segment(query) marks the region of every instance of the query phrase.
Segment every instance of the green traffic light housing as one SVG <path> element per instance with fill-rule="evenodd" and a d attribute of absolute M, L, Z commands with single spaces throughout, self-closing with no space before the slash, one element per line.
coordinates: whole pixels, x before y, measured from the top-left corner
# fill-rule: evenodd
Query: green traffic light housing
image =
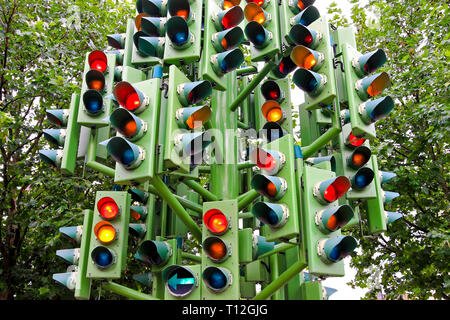
<path fill-rule="evenodd" d="M 286 158 L 284 154 L 278 151 L 274 150 L 269 150 L 261 148 L 255 148 L 250 154 L 250 160 L 254 163 L 265 173 L 269 175 L 276 175 L 283 167 L 286 161 Z"/>
<path fill-rule="evenodd" d="M 265 100 L 274 100 L 280 103 L 284 100 L 286 95 L 281 89 L 277 82 L 272 80 L 269 80 L 264 82 L 261 86 L 261 92 Z"/>
<path fill-rule="evenodd" d="M 166 24 L 166 32 L 172 44 L 175 49 L 184 49 L 192 45 L 195 40 L 192 34 L 189 29 L 189 26 L 187 20 L 180 16 L 173 16 L 169 18 Z"/>
<path fill-rule="evenodd" d="M 255 218 L 267 225 L 272 229 L 279 228 L 286 224 L 287 220 L 289 216 L 289 210 L 287 206 L 282 204 L 278 204 L 266 202 L 256 202 L 252 208 L 252 213 Z"/>
<path fill-rule="evenodd" d="M 131 195 L 133 201 L 136 201 L 146 205 L 147 202 L 149 197 L 149 193 L 138 189 L 132 188 L 134 189 L 129 189 L 128 191 Z"/>
<path fill-rule="evenodd" d="M 142 112 L 146 108 L 149 103 L 149 98 L 141 91 L 128 82 L 124 81 L 121 81 L 114 87 L 113 92 L 115 98 L 121 106 L 129 111 L 134 113 L 138 113 Z"/>
<path fill-rule="evenodd" d="M 109 118 L 109 123 L 110 121 L 112 127 L 114 128 L 121 134 L 131 141 L 136 141 L 144 135 L 147 130 L 147 123 L 126 109 L 124 108 L 118 108 L 112 112 Z"/>
<path fill-rule="evenodd" d="M 78 263 L 80 256 L 80 248 L 72 248 L 74 249 L 69 249 L 57 250 L 56 253 L 57 256 L 60 257 L 70 264 L 73 265 L 78 265 Z"/>
<path fill-rule="evenodd" d="M 289 0 L 289 6 L 291 10 L 294 14 L 297 14 L 302 11 L 309 6 L 313 4 L 314 4 L 315 0 Z"/>
<path fill-rule="evenodd" d="M 301 45 L 309 48 L 314 49 L 319 45 L 322 39 L 322 33 L 318 31 L 309 28 L 301 24 L 295 24 L 289 32 L 289 37 L 293 43 L 297 45 Z"/>
<path fill-rule="evenodd" d="M 66 127 L 68 122 L 68 120 L 70 113 L 70 109 L 47 109 L 46 111 L 47 119 L 54 125 L 60 127 Z"/>
<path fill-rule="evenodd" d="M 176 111 L 176 118 L 178 125 L 182 128 L 193 130 L 192 129 L 200 128 L 210 119 L 211 115 L 211 108 L 208 106 L 199 106 L 195 107 L 181 108 Z"/>
<path fill-rule="evenodd" d="M 124 49 L 125 45 L 126 34 L 109 34 L 111 35 L 107 35 L 107 39 L 108 45 L 116 49 Z"/>
<path fill-rule="evenodd" d="M 204 269 L 202 274 L 202 278 L 208 289 L 214 292 L 222 292 L 228 288 L 231 284 L 232 279 L 231 278 L 231 273 L 225 268 L 217 267 L 213 266 L 209 266 Z"/>
<path fill-rule="evenodd" d="M 385 117 L 391 112 L 394 107 L 394 100 L 389 96 L 365 102 L 359 106 L 358 110 L 362 120 L 367 124 L 373 123 Z"/>
<path fill-rule="evenodd" d="M 307 93 L 308 95 L 313 96 L 318 96 L 324 89 L 327 82 L 327 77 L 324 75 L 303 68 L 299 68 L 293 75 L 293 81 L 296 86 Z"/>
<path fill-rule="evenodd" d="M 242 52 L 238 47 L 234 49 L 230 50 L 216 54 L 211 56 L 211 62 L 213 69 L 216 74 L 221 75 L 232 71 L 238 68 L 244 61 L 244 56 Z"/>
<path fill-rule="evenodd" d="M 44 129 L 43 132 L 45 140 L 46 140 L 50 143 L 55 146 L 64 146 L 66 134 L 66 130 L 64 129 Z"/>
<path fill-rule="evenodd" d="M 148 214 L 148 211 L 146 207 L 142 206 L 131 206 L 130 209 L 130 215 L 133 219 L 138 220 L 145 221 L 146 218 Z"/>
<path fill-rule="evenodd" d="M 232 28 L 221 31 L 213 34 L 212 38 L 212 42 L 214 49 L 218 52 L 222 52 L 233 49 L 238 48 L 240 44 L 244 41 L 244 33 L 240 27 L 237 26 Z"/>
<path fill-rule="evenodd" d="M 167 18 L 163 17 L 142 17 L 141 20 L 141 30 L 149 36 L 154 37 L 162 37 L 165 35 Z"/>
<path fill-rule="evenodd" d="M 257 174 L 252 177 L 251 184 L 252 188 L 256 190 L 260 194 L 268 198 L 272 201 L 276 201 L 281 199 L 287 191 L 287 183 L 285 179 L 278 177 L 260 174 Z"/>
<path fill-rule="evenodd" d="M 318 71 L 322 67 L 325 58 L 323 53 L 311 49 L 302 45 L 297 45 L 299 46 L 295 46 L 291 52 L 291 59 L 298 67 L 303 68 L 307 70 Z"/>
<path fill-rule="evenodd" d="M 125 138 L 117 136 L 102 142 L 100 144 L 105 146 L 107 150 L 108 154 L 110 154 L 116 162 L 120 163 L 126 169 L 132 169 L 136 168 L 141 164 L 145 157 L 145 150 L 139 146 L 128 141 Z"/>
<path fill-rule="evenodd" d="M 175 135 L 174 140 L 175 147 L 178 151 L 180 157 L 184 158 L 190 156 L 196 155 L 202 152 L 207 147 L 211 144 L 211 140 L 206 139 L 207 135 L 206 132 L 195 132 L 193 133 L 182 133 Z"/>
<path fill-rule="evenodd" d="M 281 125 L 276 122 L 271 122 L 269 121 L 264 124 L 263 128 L 259 133 L 259 137 L 263 139 L 268 141 L 269 143 L 276 140 L 281 138 L 287 134 L 287 133 L 281 126 Z"/>
<path fill-rule="evenodd" d="M 403 218 L 403 215 L 401 213 L 397 212 L 395 212 L 385 211 L 387 219 L 387 224 L 391 224 L 399 219 Z"/>
<path fill-rule="evenodd" d="M 244 14 L 242 8 L 239 6 L 233 6 L 231 8 L 217 12 L 217 14 L 212 17 L 215 26 L 217 31 L 221 31 L 233 28 L 237 26 L 242 22 L 244 18 Z"/>
<path fill-rule="evenodd" d="M 51 167 L 58 168 L 60 167 L 62 158 L 63 156 L 63 150 L 40 150 L 39 152 L 40 160 L 42 161 Z"/>
<path fill-rule="evenodd" d="M 259 23 L 255 21 L 250 21 L 246 26 L 244 30 L 246 36 L 249 41 L 253 44 L 255 48 L 259 49 L 263 49 L 264 48 L 269 44 L 273 37 L 273 34 L 265 28 Z"/>
<path fill-rule="evenodd" d="M 165 37 L 148 37 L 142 36 L 138 38 L 139 46 L 139 51 L 143 53 L 148 56 L 161 58 L 164 56 L 165 42 Z"/>
<path fill-rule="evenodd" d="M 144 13 L 150 16 L 155 17 L 166 16 L 167 12 L 167 1 L 163 0 L 137 0 L 136 5 L 137 11 L 140 13 Z"/>
<path fill-rule="evenodd" d="M 371 76 L 366 77 L 357 81 L 355 85 L 356 90 L 359 97 L 364 101 L 368 100 L 368 99 L 376 96 L 382 92 L 389 85 L 390 81 L 390 77 L 386 72 L 382 72 Z"/>
<path fill-rule="evenodd" d="M 355 148 L 351 154 L 347 159 L 347 165 L 353 169 L 356 170 L 364 166 L 369 160 L 371 156 L 371 149 L 365 146 L 359 146 Z"/>
<path fill-rule="evenodd" d="M 135 256 L 139 260 L 145 262 L 151 265 L 161 266 L 167 263 L 172 255 L 173 254 L 171 246 L 167 242 L 161 241 L 146 240 L 141 243 Z"/>
<path fill-rule="evenodd" d="M 292 26 L 296 24 L 301 24 L 305 26 L 308 26 L 315 21 L 320 18 L 320 14 L 317 8 L 313 6 L 309 6 L 304 10 L 303 10 L 298 14 L 292 18 L 291 18 L 290 22 Z"/>
<path fill-rule="evenodd" d="M 335 263 L 341 260 L 347 256 L 351 254 L 358 245 L 357 241 L 354 237 L 348 236 L 340 236 L 336 237 L 327 239 L 323 239 L 319 241 L 317 251 L 318 249 L 318 254 L 322 261 L 327 264 Z"/>
<path fill-rule="evenodd" d="M 322 204 L 328 204 L 334 202 L 340 198 L 349 190 L 351 186 L 351 182 L 347 177 L 343 176 L 339 176 L 334 178 L 317 183 L 314 187 L 313 193 L 316 199 Z"/>
<path fill-rule="evenodd" d="M 338 230 L 345 226 L 353 217 L 354 215 L 353 209 L 348 205 L 342 205 L 340 206 L 327 208 L 316 213 L 315 218 L 315 222 L 318 227 L 323 233 L 328 234 Z"/>
<path fill-rule="evenodd" d="M 384 50 L 380 49 L 371 52 L 363 55 L 358 58 L 353 60 L 352 64 L 357 75 L 361 77 L 365 76 L 374 72 L 382 66 L 384 65 L 387 60 L 387 58 Z"/>
<path fill-rule="evenodd" d="M 257 4 L 253 2 L 247 4 L 244 10 L 244 15 L 248 22 L 252 22 L 252 21 L 265 26 L 272 20 L 271 15 L 267 12 L 260 6 Z"/>
<path fill-rule="evenodd" d="M 179 102 L 185 107 L 202 102 L 204 100 L 209 97 L 212 93 L 212 86 L 211 82 L 207 80 L 199 81 L 193 82 L 183 83 L 177 86 L 177 93 Z"/>
<path fill-rule="evenodd" d="M 296 69 L 297 69 L 297 65 L 293 62 L 290 56 L 291 55 L 288 55 L 283 57 L 278 65 L 271 72 L 273 76 L 279 79 L 281 79 L 285 78 L 285 77 Z"/>

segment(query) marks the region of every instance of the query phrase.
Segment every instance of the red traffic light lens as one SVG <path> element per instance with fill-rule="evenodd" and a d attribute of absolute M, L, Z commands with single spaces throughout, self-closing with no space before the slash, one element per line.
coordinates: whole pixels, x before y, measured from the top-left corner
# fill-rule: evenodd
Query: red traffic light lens
<path fill-rule="evenodd" d="M 211 209 L 204 214 L 203 220 L 205 225 L 212 233 L 217 234 L 223 234 L 228 228 L 228 220 L 224 213 L 217 209 Z"/>
<path fill-rule="evenodd" d="M 103 197 L 105 198 L 100 199 L 97 205 L 97 208 L 100 215 L 105 219 L 109 220 L 113 219 L 117 216 L 119 212 L 119 208 L 117 204 L 112 198 L 108 197 Z"/>
<path fill-rule="evenodd" d="M 350 145 L 356 147 L 360 146 L 364 143 L 366 139 L 357 137 L 351 133 L 349 134 L 348 140 Z"/>
<path fill-rule="evenodd" d="M 103 72 L 107 69 L 107 57 L 105 53 L 101 51 L 97 50 L 92 52 L 91 52 L 88 57 L 88 62 L 89 64 L 91 69 L 94 69 Z"/>
<path fill-rule="evenodd" d="M 276 166 L 276 161 L 272 155 L 268 153 L 261 149 L 258 149 L 257 154 L 257 158 L 256 163 L 259 168 L 270 171 L 271 170 Z"/>
<path fill-rule="evenodd" d="M 349 180 L 347 178 L 343 177 L 337 177 L 334 182 L 330 184 L 324 192 L 324 196 L 325 200 L 329 202 L 333 202 L 337 200 L 343 196 L 348 190 L 350 186 Z"/>
<path fill-rule="evenodd" d="M 134 111 L 136 109 L 140 106 L 140 101 L 139 96 L 136 92 L 132 92 L 126 97 L 125 102 L 125 108 L 130 111 Z"/>

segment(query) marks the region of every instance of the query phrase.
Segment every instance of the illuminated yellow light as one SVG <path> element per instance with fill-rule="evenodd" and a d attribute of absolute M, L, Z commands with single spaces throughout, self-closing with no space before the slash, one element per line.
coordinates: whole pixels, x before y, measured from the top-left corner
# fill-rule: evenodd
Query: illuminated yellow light
<path fill-rule="evenodd" d="M 115 239 L 116 235 L 116 231 L 114 227 L 109 223 L 104 221 L 100 221 L 102 222 L 97 223 L 94 229 L 95 234 L 99 241 L 105 244 L 112 242 Z"/>
<path fill-rule="evenodd" d="M 268 121 L 272 122 L 276 122 L 280 120 L 282 117 L 282 110 L 278 108 L 273 108 L 268 112 L 267 117 L 266 117 Z"/>

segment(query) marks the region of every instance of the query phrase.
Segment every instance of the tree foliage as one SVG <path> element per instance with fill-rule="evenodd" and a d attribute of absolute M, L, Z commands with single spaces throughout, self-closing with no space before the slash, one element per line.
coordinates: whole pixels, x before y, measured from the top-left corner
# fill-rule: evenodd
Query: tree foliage
<path fill-rule="evenodd" d="M 358 49 L 362 52 L 368 52 L 378 48 L 385 48 L 389 62 L 382 68 L 391 76 L 392 86 L 385 92 L 395 100 L 396 106 L 387 119 L 377 122 L 377 139 L 373 145 L 382 170 L 396 172 L 397 178 L 383 189 L 397 192 L 402 195 L 387 206 L 386 210 L 402 212 L 404 218 L 389 226 L 388 232 L 376 238 L 365 238 L 361 240 L 362 254 L 352 259 L 351 265 L 359 270 L 352 285 L 370 289 L 366 298 L 375 298 L 380 291 L 389 299 L 396 299 L 402 294 L 408 294 L 409 298 L 421 299 L 436 298 L 449 299 L 449 259 L 450 255 L 449 240 L 449 141 L 449 87 L 450 83 L 449 66 L 450 47 L 449 42 L 449 27 L 450 23 L 448 1 L 407 1 L 403 0 L 385 1 L 371 1 L 364 7 L 353 0 L 352 18 L 356 33 Z M 334 22 L 339 25 L 348 24 L 337 16 Z"/>
<path fill-rule="evenodd" d="M 81 210 L 90 207 L 93 202 L 92 193 L 104 182 L 102 176 L 92 172 L 85 176 L 79 171 L 75 177 L 65 177 L 41 164 L 38 155 L 38 149 L 50 148 L 41 138 L 43 129 L 51 125 L 45 121 L 45 110 L 49 108 L 69 108 L 71 93 L 80 91 L 85 53 L 92 50 L 106 47 L 106 34 L 125 32 L 126 19 L 133 14 L 134 7 L 126 2 L 113 0 L 93 1 L 55 1 L 1 0 L 0 11 L 0 140 L 0 299 L 42 299 L 73 298 L 73 294 L 52 280 L 52 273 L 65 272 L 64 265 L 54 253 L 58 249 L 71 247 L 69 243 L 61 239 L 57 229 L 62 226 L 82 224 Z"/>

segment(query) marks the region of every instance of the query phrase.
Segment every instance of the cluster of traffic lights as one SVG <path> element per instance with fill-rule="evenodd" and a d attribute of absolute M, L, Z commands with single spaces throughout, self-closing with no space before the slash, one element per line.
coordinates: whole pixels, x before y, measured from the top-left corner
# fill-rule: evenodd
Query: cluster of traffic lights
<path fill-rule="evenodd" d="M 229 257 L 231 248 L 225 241 L 219 237 L 225 234 L 229 229 L 229 220 L 223 212 L 217 209 L 211 209 L 204 214 L 203 219 L 204 225 L 212 235 L 205 238 L 202 245 L 203 250 L 209 259 L 215 263 L 222 263 Z M 222 292 L 231 284 L 231 272 L 225 268 L 213 266 L 209 266 L 204 269 L 202 276 L 204 282 L 209 289 L 215 292 Z"/>
<path fill-rule="evenodd" d="M 115 257 L 115 253 L 110 249 L 107 246 L 115 241 L 117 237 L 117 231 L 111 223 L 111 222 L 118 218 L 120 213 L 120 209 L 116 202 L 110 197 L 102 197 L 97 203 L 97 210 L 100 216 L 103 220 L 97 223 L 94 227 L 94 233 L 97 239 L 101 244 L 93 249 L 90 256 L 96 266 L 102 269 L 106 269 L 114 263 Z"/>

